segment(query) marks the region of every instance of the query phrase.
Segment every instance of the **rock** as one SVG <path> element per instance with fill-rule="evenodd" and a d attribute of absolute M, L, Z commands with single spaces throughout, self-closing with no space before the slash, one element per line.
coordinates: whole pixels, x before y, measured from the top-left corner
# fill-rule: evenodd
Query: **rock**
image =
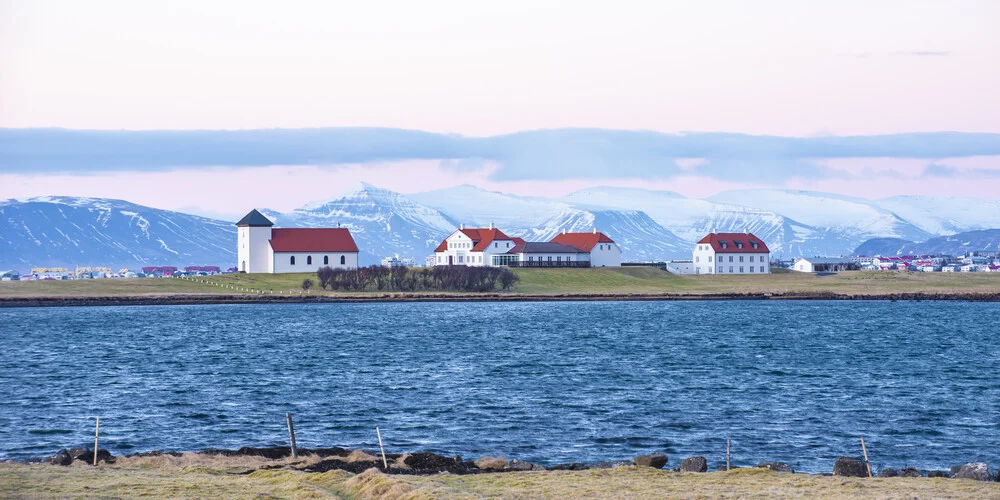
<path fill-rule="evenodd" d="M 950 477 L 954 476 L 956 474 L 960 471 L 963 466 L 959 465 L 955 465 L 955 466 L 950 467 L 949 476 Z"/>
<path fill-rule="evenodd" d="M 833 470 L 833 476 L 856 477 L 868 477 L 867 465 L 861 460 L 849 457 L 839 457 L 836 461 Z"/>
<path fill-rule="evenodd" d="M 785 463 L 777 462 L 763 462 L 756 465 L 755 468 L 765 468 L 777 472 L 794 473 L 793 468 L 789 465 Z"/>
<path fill-rule="evenodd" d="M 461 456 L 456 454 L 453 459 L 456 464 L 462 463 L 463 461 Z"/>
<path fill-rule="evenodd" d="M 897 477 L 899 473 L 896 469 L 889 467 L 880 471 L 876 476 L 880 478 Z"/>
<path fill-rule="evenodd" d="M 89 453 L 89 449 L 82 447 L 75 447 L 69 449 L 69 454 L 74 460 L 79 459 L 83 454 Z"/>
<path fill-rule="evenodd" d="M 549 468 L 548 470 L 569 470 L 573 471 L 586 470 L 591 468 L 587 464 L 581 463 L 572 463 L 568 464 L 558 464 Z"/>
<path fill-rule="evenodd" d="M 899 471 L 899 477 L 922 477 L 922 474 L 915 468 L 909 467 L 911 468 L 904 468 Z"/>
<path fill-rule="evenodd" d="M 664 467 L 668 462 L 668 458 L 665 454 L 658 452 L 635 457 L 633 461 L 634 465 L 639 466 L 651 467 L 659 469 Z"/>
<path fill-rule="evenodd" d="M 111 453 L 105 449 L 99 449 L 97 453 L 97 457 L 98 463 L 102 462 L 109 463 L 114 463 L 115 459 Z M 88 464 L 94 464 L 94 453 L 89 450 L 76 458 Z"/>
<path fill-rule="evenodd" d="M 511 471 L 529 471 L 544 470 L 546 469 L 542 466 L 528 462 L 517 460 L 510 460 L 504 470 Z"/>
<path fill-rule="evenodd" d="M 950 476 L 955 479 L 969 479 L 981 481 L 993 481 L 993 476 L 987 464 L 980 462 L 975 463 L 968 463 L 961 467 L 958 472 Z"/>
<path fill-rule="evenodd" d="M 929 471 L 927 475 L 928 478 L 949 478 L 950 476 L 949 472 L 945 471 L 933 470 L 934 471 Z"/>
<path fill-rule="evenodd" d="M 724 465 L 719 465 L 716 469 L 716 471 L 724 472 L 728 470 L 731 470 L 739 469 L 741 467 L 736 466 L 732 466 L 728 469 L 727 469 L 726 465 L 722 464 Z"/>
<path fill-rule="evenodd" d="M 695 472 L 702 473 L 707 472 L 707 460 L 701 456 L 692 457 L 684 459 L 679 467 L 679 472 Z"/>
<path fill-rule="evenodd" d="M 635 463 L 631 461 L 621 460 L 618 461 L 611 461 L 595 463 L 590 465 L 590 468 L 599 469 L 611 469 L 626 466 L 631 466 Z"/>
<path fill-rule="evenodd" d="M 66 466 L 72 464 L 73 458 L 67 449 L 60 450 L 54 455 L 43 459 L 43 462 L 55 465 Z"/>
<path fill-rule="evenodd" d="M 504 470 L 509 462 L 503 457 L 493 457 L 487 456 L 479 459 L 474 462 L 479 469 L 486 470 Z"/>
<path fill-rule="evenodd" d="M 435 469 L 451 467 L 456 463 L 454 459 L 428 452 L 413 453 L 404 459 L 404 463 L 408 466 L 415 469 Z"/>

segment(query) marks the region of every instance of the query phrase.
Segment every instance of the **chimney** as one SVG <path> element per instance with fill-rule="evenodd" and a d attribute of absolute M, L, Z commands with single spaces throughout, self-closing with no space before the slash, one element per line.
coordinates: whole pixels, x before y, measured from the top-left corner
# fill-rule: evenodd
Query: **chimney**
<path fill-rule="evenodd" d="M 565 228 L 562 230 L 562 234 L 565 234 L 563 235 L 567 234 L 567 230 Z"/>
<path fill-rule="evenodd" d="M 460 229 L 464 230 L 464 223 L 463 223 L 461 224 L 460 225 Z"/>
<path fill-rule="evenodd" d="M 748 234 L 748 231 L 745 227 L 744 232 L 744 234 Z"/>
<path fill-rule="evenodd" d="M 494 224 L 491 222 L 489 225 L 489 229 L 491 229 L 491 230 L 494 228 Z"/>
<path fill-rule="evenodd" d="M 596 226 L 593 230 L 593 234 L 597 234 L 598 230 L 597 232 Z"/>

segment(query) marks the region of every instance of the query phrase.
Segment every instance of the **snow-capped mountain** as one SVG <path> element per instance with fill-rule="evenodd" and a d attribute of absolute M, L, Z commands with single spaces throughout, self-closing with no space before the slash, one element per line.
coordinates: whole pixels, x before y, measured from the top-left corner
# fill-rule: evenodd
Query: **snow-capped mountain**
<path fill-rule="evenodd" d="M 138 205 L 121 200 L 65 197 L 42 197 L 22 200 L 7 200 L 0 203 L 0 268 L 26 271 L 32 267 L 110 266 L 116 270 L 121 267 L 136 268 L 148 265 L 215 265 L 226 267 L 234 265 L 236 257 L 236 229 L 232 223 Z"/>
<path fill-rule="evenodd" d="M 906 255 L 950 255 L 957 256 L 972 251 L 984 251 L 995 252 L 1000 250 L 1000 229 L 991 229 L 966 232 L 932 238 L 922 242 L 914 242 L 896 238 L 878 238 L 867 241 L 854 250 L 853 255 L 883 256 Z"/>
<path fill-rule="evenodd" d="M 943 235 L 1000 227 L 1000 201 L 969 198 L 921 196 L 898 196 L 870 202 L 876 206 L 892 212 L 930 234 Z"/>

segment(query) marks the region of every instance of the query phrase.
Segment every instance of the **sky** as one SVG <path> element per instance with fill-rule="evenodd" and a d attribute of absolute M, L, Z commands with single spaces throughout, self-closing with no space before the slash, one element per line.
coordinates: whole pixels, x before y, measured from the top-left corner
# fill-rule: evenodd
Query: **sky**
<path fill-rule="evenodd" d="M 520 2 L 148 1 L 0 0 L 0 128 L 15 129 L 46 127 L 106 131 L 292 129 L 322 127 L 385 127 L 475 138 L 499 137 L 524 131 L 572 128 L 654 132 L 669 135 L 712 132 L 793 138 L 876 136 L 921 132 L 1000 133 L 1000 1 L 910 1 Z M 288 209 L 338 192 L 338 186 L 359 180 L 407 193 L 466 183 L 523 195 L 558 195 L 595 184 L 652 187 L 700 197 L 740 187 L 812 188 L 871 199 L 907 193 L 1000 198 L 1000 158 L 977 149 L 947 148 L 949 137 L 929 135 L 926 141 L 942 150 L 938 156 L 910 155 L 905 150 L 881 157 L 876 146 L 852 156 L 788 158 L 780 149 L 763 155 L 742 151 L 740 156 L 666 154 L 644 143 L 591 169 L 581 156 L 560 157 L 557 143 L 544 158 L 547 177 L 538 179 L 536 164 L 519 170 L 510 149 L 499 159 L 453 158 L 364 158 L 300 164 L 247 164 L 241 155 L 221 156 L 213 164 L 150 166 L 139 160 L 134 169 L 102 166 L 82 160 L 68 168 L 29 169 L 9 159 L 0 165 L 0 198 L 51 195 L 111 196 L 163 208 L 237 212 L 232 204 Z M 200 186 L 171 196 L 133 188 L 151 182 Z M 212 195 L 219 178 L 240 185 L 237 198 Z M 648 168 L 622 169 L 639 157 Z"/>

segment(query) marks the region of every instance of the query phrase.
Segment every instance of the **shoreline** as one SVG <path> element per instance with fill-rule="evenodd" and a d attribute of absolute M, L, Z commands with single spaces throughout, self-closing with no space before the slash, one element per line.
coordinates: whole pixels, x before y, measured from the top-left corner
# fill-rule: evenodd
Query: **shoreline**
<path fill-rule="evenodd" d="M 1000 291 L 994 292 L 958 292 L 860 293 L 845 294 L 828 292 L 735 293 L 668 293 L 550 294 L 487 293 L 473 294 L 373 293 L 369 295 L 318 295 L 194 294 L 81 296 L 46 296 L 0 297 L 0 308 L 116 306 L 240 304 L 298 304 L 408 302 L 547 302 L 570 301 L 686 301 L 799 300 L 807 301 L 822 300 L 848 301 L 857 300 L 884 301 L 939 301 L 1000 302 Z"/>

